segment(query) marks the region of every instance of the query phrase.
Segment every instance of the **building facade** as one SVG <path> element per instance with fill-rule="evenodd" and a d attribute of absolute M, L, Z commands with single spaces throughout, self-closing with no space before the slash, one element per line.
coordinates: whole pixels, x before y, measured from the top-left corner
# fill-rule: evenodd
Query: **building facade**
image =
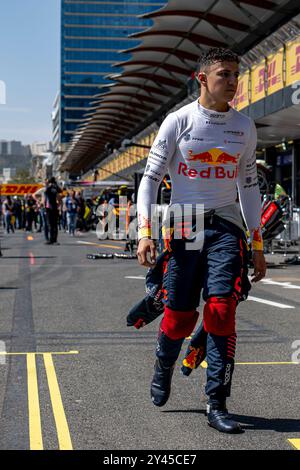
<path fill-rule="evenodd" d="M 29 151 L 28 146 L 23 146 L 21 142 L 19 141 L 9 141 L 1 140 L 0 143 L 0 155 L 4 156 L 5 155 L 22 155 L 27 156 Z"/>
<path fill-rule="evenodd" d="M 3 183 L 7 183 L 16 176 L 16 168 L 3 168 Z"/>
<path fill-rule="evenodd" d="M 39 155 L 43 154 L 52 150 L 52 143 L 50 142 L 33 142 L 30 147 L 32 155 Z"/>
<path fill-rule="evenodd" d="M 12 141 L 0 140 L 0 174 L 3 174 L 4 169 L 11 169 L 15 171 L 26 169 L 28 169 L 30 166 L 32 156 L 30 146 L 28 145 L 22 145 L 22 142 L 18 141 Z M 5 173 L 8 175 L 8 172 Z"/>
<path fill-rule="evenodd" d="M 121 67 L 112 67 L 113 63 L 129 60 L 130 54 L 122 54 L 118 52 L 140 44 L 139 40 L 128 37 L 132 33 L 140 32 L 152 24 L 152 20 L 138 19 L 138 15 L 156 10 L 165 5 L 166 1 L 152 0 L 103 1 L 81 0 L 62 0 L 61 7 L 61 80 L 59 98 L 60 114 L 57 110 L 57 100 L 53 114 L 55 121 L 55 137 L 57 142 L 57 126 L 59 122 L 59 146 L 58 151 L 64 151 L 76 129 L 90 109 L 94 96 L 108 90 L 99 88 L 112 82 L 105 77 L 109 74 L 121 72 Z"/>

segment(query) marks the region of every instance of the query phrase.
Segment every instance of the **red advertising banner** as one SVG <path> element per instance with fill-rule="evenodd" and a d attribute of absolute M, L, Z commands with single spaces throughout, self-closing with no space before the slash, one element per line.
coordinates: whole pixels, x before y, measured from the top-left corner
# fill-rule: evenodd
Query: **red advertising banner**
<path fill-rule="evenodd" d="M 44 187 L 44 185 L 42 184 L 0 184 L 0 195 L 20 195 L 33 194 L 40 189 Z"/>

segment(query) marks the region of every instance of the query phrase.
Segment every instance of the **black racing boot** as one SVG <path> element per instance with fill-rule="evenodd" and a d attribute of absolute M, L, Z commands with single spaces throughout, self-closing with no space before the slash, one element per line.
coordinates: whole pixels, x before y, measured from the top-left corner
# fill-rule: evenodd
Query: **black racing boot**
<path fill-rule="evenodd" d="M 171 382 L 175 364 L 171 366 L 164 366 L 158 358 L 155 363 L 154 370 L 154 375 L 151 384 L 151 397 L 153 404 L 160 407 L 165 405 L 170 395 L 171 387 Z"/>
<path fill-rule="evenodd" d="M 207 404 L 207 417 L 209 426 L 214 428 L 221 432 L 226 433 L 238 434 L 244 432 L 241 427 L 240 424 L 233 420 L 231 416 L 229 415 L 225 404 Z"/>

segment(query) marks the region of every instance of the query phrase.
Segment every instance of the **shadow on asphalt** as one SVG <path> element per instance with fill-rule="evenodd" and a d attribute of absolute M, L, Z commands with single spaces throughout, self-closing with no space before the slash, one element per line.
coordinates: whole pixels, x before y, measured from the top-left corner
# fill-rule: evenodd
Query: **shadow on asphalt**
<path fill-rule="evenodd" d="M 255 416 L 239 415 L 234 414 L 230 413 L 233 419 L 240 423 L 245 430 L 269 430 L 279 432 L 300 432 L 300 419 L 280 419 L 282 418 L 269 419 Z M 186 413 L 205 414 L 205 410 L 197 409 L 189 409 L 181 410 L 162 410 L 161 413 Z"/>
<path fill-rule="evenodd" d="M 162 413 L 190 413 L 201 414 L 205 415 L 206 414 L 206 410 L 202 409 L 186 409 L 184 410 L 161 410 Z"/>
<path fill-rule="evenodd" d="M 1 287 L 0 285 L 0 290 L 16 290 L 20 288 L 18 287 Z"/>
<path fill-rule="evenodd" d="M 270 430 L 278 432 L 300 432 L 300 419 L 280 419 L 282 418 L 269 419 L 261 417 L 254 416 L 240 415 L 236 415 L 232 414 L 232 417 L 243 425 L 244 428 L 248 430 Z"/>

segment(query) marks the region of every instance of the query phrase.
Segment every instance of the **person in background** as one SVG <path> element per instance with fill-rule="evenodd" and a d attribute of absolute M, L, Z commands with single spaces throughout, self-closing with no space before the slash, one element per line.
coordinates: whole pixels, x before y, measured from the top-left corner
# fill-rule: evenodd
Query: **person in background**
<path fill-rule="evenodd" d="M 79 191 L 76 196 L 76 198 L 78 205 L 78 211 L 77 209 L 78 217 L 78 221 L 79 229 L 85 231 L 86 231 L 86 227 L 84 218 L 85 210 L 85 201 L 83 197 L 81 192 Z"/>
<path fill-rule="evenodd" d="M 58 229 L 61 231 L 63 227 L 63 222 L 62 218 L 63 214 L 63 205 L 61 197 L 57 202 L 58 208 Z"/>
<path fill-rule="evenodd" d="M 77 217 L 78 209 L 78 202 L 75 196 L 75 191 L 71 191 L 70 196 L 69 194 L 67 198 L 66 199 L 65 205 L 66 203 L 67 221 L 68 233 L 72 236 L 76 235 L 75 234 Z"/>
<path fill-rule="evenodd" d="M 3 206 L 1 198 L 0 199 L 0 227 L 3 222 L 3 215 L 2 208 Z"/>
<path fill-rule="evenodd" d="M 58 201 L 59 195 L 62 191 L 58 185 L 55 178 L 51 177 L 48 182 L 46 188 L 45 193 L 45 205 L 47 216 L 47 220 L 49 228 L 50 235 L 50 239 L 45 244 L 53 244 L 58 245 L 57 239 L 58 235 Z"/>
<path fill-rule="evenodd" d="M 36 206 L 36 202 L 31 194 L 30 194 L 25 198 L 26 216 L 26 232 L 32 232 L 32 226 L 34 219 Z"/>
<path fill-rule="evenodd" d="M 9 235 L 10 231 L 11 230 L 14 234 L 14 227 L 12 223 L 12 218 L 14 213 L 13 210 L 13 203 L 10 196 L 7 196 L 5 200 L 4 201 L 2 208 L 3 213 L 5 222 L 6 231 Z"/>
<path fill-rule="evenodd" d="M 21 202 L 18 196 L 14 196 L 14 203 L 13 201 L 14 209 L 14 214 L 16 219 L 16 223 L 15 224 L 17 229 L 21 229 L 22 227 L 22 213 Z"/>
<path fill-rule="evenodd" d="M 21 224 L 20 229 L 25 230 L 26 228 L 26 216 L 25 201 L 25 197 L 21 199 Z"/>
<path fill-rule="evenodd" d="M 64 231 L 66 231 L 68 230 L 67 213 L 66 201 L 70 194 L 69 191 L 66 191 L 66 195 L 62 198 L 62 227 Z"/>
<path fill-rule="evenodd" d="M 44 201 L 41 201 L 40 204 L 40 215 L 41 217 L 43 230 L 46 242 L 49 242 L 49 227 L 48 222 L 46 209 L 44 203 Z"/>
<path fill-rule="evenodd" d="M 35 216 L 36 229 L 38 233 L 41 233 L 43 229 L 43 221 L 41 211 L 41 207 L 42 203 L 41 198 L 40 196 L 36 196 L 35 199 L 36 201 Z"/>

